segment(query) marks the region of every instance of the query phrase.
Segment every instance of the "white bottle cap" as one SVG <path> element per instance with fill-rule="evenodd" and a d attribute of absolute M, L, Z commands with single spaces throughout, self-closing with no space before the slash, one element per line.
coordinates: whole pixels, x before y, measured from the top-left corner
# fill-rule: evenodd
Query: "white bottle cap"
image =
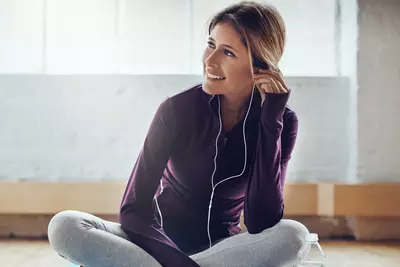
<path fill-rule="evenodd" d="M 308 234 L 305 238 L 306 242 L 318 242 L 318 234 L 314 233 L 312 233 Z"/>

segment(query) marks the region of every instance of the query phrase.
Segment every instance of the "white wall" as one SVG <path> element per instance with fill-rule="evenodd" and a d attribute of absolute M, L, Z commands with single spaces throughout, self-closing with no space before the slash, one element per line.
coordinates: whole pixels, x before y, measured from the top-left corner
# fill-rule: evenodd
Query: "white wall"
<path fill-rule="evenodd" d="M 0 79 L 0 151 L 0 180 L 26 179 L 33 180 L 93 180 L 126 179 L 139 151 L 151 119 L 159 103 L 168 95 L 173 94 L 193 83 L 197 79 L 187 76 L 96 76 L 2 75 Z"/>
<path fill-rule="evenodd" d="M 119 75 L 89 76 L 6 75 L 0 75 L 0 180 L 43 180 L 47 181 L 74 180 L 124 180 L 128 178 L 152 117 L 158 105 L 166 96 L 170 96 L 200 81 L 202 77 L 194 76 L 123 76 Z M 333 181 L 338 179 L 345 181 L 349 166 L 349 112 L 351 104 L 349 100 L 349 83 L 347 78 L 304 78 L 288 77 L 287 82 L 294 92 L 289 103 L 297 111 L 300 122 L 300 131 L 295 153 L 288 172 L 288 180 L 300 182 L 309 181 Z"/>
<path fill-rule="evenodd" d="M 357 177 L 359 182 L 380 181 L 400 181 L 400 145 L 399 141 L 400 133 L 400 14 L 400 0 L 384 0 L 380 1 L 368 0 L 359 0 L 359 24 L 358 77 L 359 88 L 357 93 L 358 101 L 358 156 Z"/>

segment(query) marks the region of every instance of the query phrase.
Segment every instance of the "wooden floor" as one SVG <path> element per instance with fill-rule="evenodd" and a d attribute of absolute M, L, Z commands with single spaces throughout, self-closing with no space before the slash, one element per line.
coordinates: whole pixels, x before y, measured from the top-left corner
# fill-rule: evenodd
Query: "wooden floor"
<path fill-rule="evenodd" d="M 321 244 L 327 256 L 327 267 L 395 267 L 400 266 L 400 243 L 363 243 L 351 241 L 326 241 Z M 70 266 L 68 262 L 59 256 L 52 250 L 47 242 L 43 241 L 13 240 L 0 240 L 0 267 L 65 267 Z"/>

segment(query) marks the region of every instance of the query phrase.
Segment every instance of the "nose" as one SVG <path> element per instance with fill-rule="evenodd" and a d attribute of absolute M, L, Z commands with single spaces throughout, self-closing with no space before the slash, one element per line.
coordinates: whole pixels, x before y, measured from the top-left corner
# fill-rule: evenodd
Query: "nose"
<path fill-rule="evenodd" d="M 206 71 L 208 69 L 210 69 L 214 68 L 218 66 L 218 61 L 217 56 L 214 50 L 213 52 L 212 52 L 207 56 L 206 57 L 204 63 L 206 67 Z"/>

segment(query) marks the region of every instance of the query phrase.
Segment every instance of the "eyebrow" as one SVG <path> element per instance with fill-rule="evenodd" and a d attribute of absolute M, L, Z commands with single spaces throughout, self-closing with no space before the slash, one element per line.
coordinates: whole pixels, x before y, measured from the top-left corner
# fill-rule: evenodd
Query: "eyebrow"
<path fill-rule="evenodd" d="M 226 44 L 223 44 L 221 45 L 229 48 L 237 52 L 239 52 L 231 46 Z M 209 37 L 208 39 L 213 41 L 215 44 L 215 40 L 213 38 Z"/>

